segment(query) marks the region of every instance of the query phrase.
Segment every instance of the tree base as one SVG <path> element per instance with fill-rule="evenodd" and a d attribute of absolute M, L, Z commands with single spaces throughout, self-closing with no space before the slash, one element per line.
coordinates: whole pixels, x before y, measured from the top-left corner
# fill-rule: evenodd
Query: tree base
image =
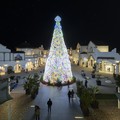
<path fill-rule="evenodd" d="M 66 81 L 66 83 L 52 83 L 44 81 L 41 81 L 41 83 L 42 83 L 49 86 L 59 86 L 57 87 L 64 86 L 68 86 L 76 82 L 76 81 L 71 80 L 73 81 L 69 82 L 69 85 Z"/>

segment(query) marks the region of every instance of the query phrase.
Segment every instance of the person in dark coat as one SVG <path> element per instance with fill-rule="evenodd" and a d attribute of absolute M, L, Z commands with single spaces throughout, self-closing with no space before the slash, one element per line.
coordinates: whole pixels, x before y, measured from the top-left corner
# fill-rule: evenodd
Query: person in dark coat
<path fill-rule="evenodd" d="M 48 112 L 52 113 L 51 112 L 51 110 L 52 102 L 50 98 L 49 99 L 47 102 L 48 108 Z"/>
<path fill-rule="evenodd" d="M 35 106 L 35 116 L 36 120 L 40 120 L 40 107 L 36 105 Z"/>
<path fill-rule="evenodd" d="M 85 79 L 85 86 L 87 89 L 87 83 L 88 83 L 87 79 Z"/>
<path fill-rule="evenodd" d="M 70 104 L 71 93 L 70 89 L 68 92 L 68 98 Z"/>
<path fill-rule="evenodd" d="M 71 95 L 72 99 L 74 96 L 74 90 L 72 88 Z"/>

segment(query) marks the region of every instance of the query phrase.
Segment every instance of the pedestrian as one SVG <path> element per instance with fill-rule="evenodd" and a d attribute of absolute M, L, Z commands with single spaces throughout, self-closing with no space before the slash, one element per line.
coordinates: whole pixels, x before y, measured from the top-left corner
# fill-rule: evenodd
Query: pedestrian
<path fill-rule="evenodd" d="M 84 70 L 81 70 L 81 74 L 83 77 L 84 73 Z"/>
<path fill-rule="evenodd" d="M 35 106 L 35 116 L 36 120 L 40 120 L 40 107 L 36 105 Z"/>
<path fill-rule="evenodd" d="M 88 83 L 87 79 L 85 79 L 85 86 L 87 89 L 87 83 Z"/>
<path fill-rule="evenodd" d="M 71 93 L 70 89 L 68 92 L 68 98 L 70 104 Z"/>
<path fill-rule="evenodd" d="M 84 79 L 86 77 L 86 73 L 84 73 L 83 75 Z"/>
<path fill-rule="evenodd" d="M 18 82 L 18 78 L 16 78 L 16 82 L 18 85 L 19 80 Z"/>
<path fill-rule="evenodd" d="M 72 88 L 71 95 L 72 99 L 74 96 L 74 90 Z"/>
<path fill-rule="evenodd" d="M 48 108 L 48 112 L 52 113 L 51 112 L 51 110 L 52 102 L 50 98 L 49 99 L 47 102 Z"/>
<path fill-rule="evenodd" d="M 70 83 L 68 79 L 68 87 L 69 89 L 69 85 Z"/>

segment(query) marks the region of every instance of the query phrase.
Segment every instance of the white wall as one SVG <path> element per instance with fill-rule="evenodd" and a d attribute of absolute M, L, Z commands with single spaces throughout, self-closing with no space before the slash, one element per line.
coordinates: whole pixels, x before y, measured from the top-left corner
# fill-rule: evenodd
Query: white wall
<path fill-rule="evenodd" d="M 9 56 L 10 58 L 10 53 L 5 53 L 5 61 L 9 61 L 10 60 Z"/>
<path fill-rule="evenodd" d="M 1 54 L 0 52 L 0 61 L 3 61 L 3 57 L 4 57 L 2 52 Z"/>
<path fill-rule="evenodd" d="M 109 52 L 109 46 L 97 46 L 97 49 L 101 52 Z"/>
<path fill-rule="evenodd" d="M 6 48 L 7 47 L 1 44 L 0 45 L 0 52 L 11 52 L 11 50 Z"/>
<path fill-rule="evenodd" d="M 87 46 L 81 46 L 80 48 L 80 52 L 87 52 Z"/>

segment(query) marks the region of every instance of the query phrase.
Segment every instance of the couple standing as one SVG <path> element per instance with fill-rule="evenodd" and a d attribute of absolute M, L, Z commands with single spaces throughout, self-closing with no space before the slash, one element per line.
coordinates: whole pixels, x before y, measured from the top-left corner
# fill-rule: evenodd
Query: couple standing
<path fill-rule="evenodd" d="M 68 93 L 68 97 L 70 103 L 70 98 L 73 98 L 74 96 L 74 91 L 73 88 L 71 92 L 69 89 Z"/>

